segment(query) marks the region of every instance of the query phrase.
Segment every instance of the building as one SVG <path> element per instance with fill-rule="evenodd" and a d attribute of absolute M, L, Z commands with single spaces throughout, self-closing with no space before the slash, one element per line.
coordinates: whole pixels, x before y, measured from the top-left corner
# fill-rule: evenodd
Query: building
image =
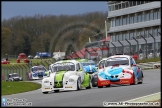
<path fill-rule="evenodd" d="M 147 49 L 147 54 L 151 52 L 152 52 L 156 51 L 161 44 L 161 1 L 107 1 L 108 7 L 108 21 L 110 24 L 110 28 L 108 32 L 108 34 L 111 38 L 110 47 L 110 52 L 111 52 L 115 51 L 115 47 L 116 47 L 116 53 L 120 53 L 120 51 L 124 53 L 126 52 L 130 52 L 130 50 L 134 50 L 135 53 L 138 53 L 141 48 L 145 53 Z M 137 47 L 137 42 L 139 45 L 139 47 Z M 154 43 L 154 37 L 155 39 L 155 46 Z M 141 37 L 143 36 L 144 38 Z M 127 39 L 128 41 L 125 40 Z M 147 40 L 147 45 L 146 43 Z"/>

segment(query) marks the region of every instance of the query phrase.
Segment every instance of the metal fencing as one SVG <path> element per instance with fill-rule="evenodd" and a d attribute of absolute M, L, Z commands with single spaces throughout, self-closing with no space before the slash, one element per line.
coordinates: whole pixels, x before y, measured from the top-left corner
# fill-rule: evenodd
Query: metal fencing
<path fill-rule="evenodd" d="M 36 63 L 29 64 L 31 63 L 27 64 L 20 64 L 6 65 L 1 66 L 1 77 L 2 75 L 1 80 L 7 80 L 8 74 L 15 73 L 19 74 L 22 78 L 24 82 L 25 81 L 28 81 L 29 80 L 28 75 L 30 71 L 30 68 L 33 66 L 39 65 L 43 65 L 43 66 L 47 68 L 45 69 L 48 69 L 50 64 L 54 63 L 55 62 L 51 60 L 47 60 L 47 61 Z"/>

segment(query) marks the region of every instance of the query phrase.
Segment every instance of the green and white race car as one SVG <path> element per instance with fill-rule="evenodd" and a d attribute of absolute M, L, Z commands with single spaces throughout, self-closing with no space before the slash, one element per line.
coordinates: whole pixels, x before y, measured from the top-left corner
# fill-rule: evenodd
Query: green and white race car
<path fill-rule="evenodd" d="M 49 74 L 51 74 L 47 77 L 44 77 L 42 81 L 42 93 L 46 94 L 47 93 L 51 91 L 59 92 L 61 90 L 79 90 L 83 88 L 90 89 L 91 87 L 91 79 L 90 74 L 83 72 L 83 67 L 82 69 L 81 63 L 76 60 L 64 60 L 56 62 L 55 63 L 50 65 Z"/>

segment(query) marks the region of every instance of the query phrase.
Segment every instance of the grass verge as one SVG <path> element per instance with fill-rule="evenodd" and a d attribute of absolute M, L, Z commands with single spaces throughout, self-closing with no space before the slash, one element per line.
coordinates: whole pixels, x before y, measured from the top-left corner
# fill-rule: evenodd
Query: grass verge
<path fill-rule="evenodd" d="M 25 81 L 19 82 L 10 82 L 2 81 L 1 84 L 2 95 L 8 95 L 20 93 L 26 92 L 39 89 L 40 87 L 41 89 L 41 85 L 39 84 L 37 84 L 33 82 L 23 82 Z"/>

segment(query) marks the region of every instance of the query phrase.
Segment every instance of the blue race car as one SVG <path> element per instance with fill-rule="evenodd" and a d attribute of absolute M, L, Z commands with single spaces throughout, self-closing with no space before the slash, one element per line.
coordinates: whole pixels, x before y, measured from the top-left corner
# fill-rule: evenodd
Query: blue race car
<path fill-rule="evenodd" d="M 84 72 L 86 72 L 90 74 L 95 73 L 93 72 L 97 72 L 97 68 L 96 63 L 92 61 L 87 61 L 89 62 L 83 62 L 81 63 L 84 70 Z"/>
<path fill-rule="evenodd" d="M 41 79 L 45 76 L 45 72 L 48 71 L 44 66 L 38 65 L 40 66 L 35 66 L 31 67 L 31 69 L 28 75 L 29 75 L 29 80 L 36 79 Z"/>

